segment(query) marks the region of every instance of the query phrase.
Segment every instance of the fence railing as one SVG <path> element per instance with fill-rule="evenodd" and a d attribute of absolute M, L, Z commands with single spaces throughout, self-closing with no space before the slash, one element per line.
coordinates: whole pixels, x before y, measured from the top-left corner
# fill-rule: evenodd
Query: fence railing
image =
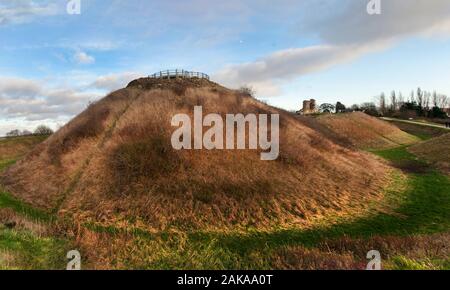
<path fill-rule="evenodd" d="M 195 72 L 183 70 L 168 70 L 164 71 L 161 71 L 157 73 L 150 75 L 149 78 L 159 78 L 163 79 L 180 78 L 194 78 L 205 79 L 210 80 L 210 79 L 209 75 L 199 72 Z"/>

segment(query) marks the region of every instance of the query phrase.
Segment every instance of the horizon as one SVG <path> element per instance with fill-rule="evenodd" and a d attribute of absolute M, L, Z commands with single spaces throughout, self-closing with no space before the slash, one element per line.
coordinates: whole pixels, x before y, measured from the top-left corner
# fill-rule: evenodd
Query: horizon
<path fill-rule="evenodd" d="M 212 80 L 230 88 L 248 86 L 254 89 L 258 98 L 273 106 L 289 110 L 300 110 L 304 99 L 315 98 L 320 104 L 341 102 L 347 106 L 374 101 L 383 91 L 388 97 L 391 91 L 402 92 L 405 98 L 419 87 L 423 90 L 440 94 L 450 95 L 449 73 L 450 59 L 450 7 L 447 0 L 401 0 L 381 1 L 381 13 L 372 15 L 366 10 L 369 0 L 321 1 L 306 0 L 302 1 L 285 0 L 274 3 L 267 1 L 241 1 L 233 0 L 222 3 L 200 0 L 185 2 L 144 1 L 136 0 L 127 1 L 81 0 L 80 12 L 67 10 L 67 3 L 73 1 L 27 0 L 16 1 L 2 0 L 0 4 L 0 94 L 0 137 L 13 129 L 31 130 L 43 123 L 57 129 L 85 109 L 88 104 L 140 77 L 144 77 L 161 70 L 176 68 L 208 73 Z"/>

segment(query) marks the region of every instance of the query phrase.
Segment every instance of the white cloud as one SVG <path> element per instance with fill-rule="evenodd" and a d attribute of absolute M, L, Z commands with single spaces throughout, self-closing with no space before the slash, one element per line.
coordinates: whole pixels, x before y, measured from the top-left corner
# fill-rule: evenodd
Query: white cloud
<path fill-rule="evenodd" d="M 124 87 L 132 80 L 143 75 L 133 72 L 128 72 L 99 76 L 92 74 L 87 74 L 80 71 L 75 71 L 62 77 L 38 80 L 34 79 L 27 79 L 15 77 L 4 77 L 0 76 L 0 136 L 4 135 L 8 132 L 14 129 L 26 130 L 32 130 L 38 125 L 42 123 L 50 125 L 55 129 L 58 125 L 63 124 L 82 111 L 90 102 L 98 100 L 108 92 L 114 90 Z"/>
<path fill-rule="evenodd" d="M 80 51 L 76 52 L 73 58 L 76 63 L 81 64 L 91 64 L 95 63 L 95 58 L 92 56 L 91 56 L 84 52 Z"/>
<path fill-rule="evenodd" d="M 38 121 L 51 119 L 58 120 L 67 120 L 82 111 L 90 101 L 94 101 L 100 97 L 99 92 L 93 92 L 79 88 L 73 88 L 60 86 L 54 87 L 43 85 L 41 81 L 18 78 L 8 78 L 0 77 L 0 115 L 2 119 L 15 120 L 19 119 L 27 121 Z"/>
<path fill-rule="evenodd" d="M 4 25 L 15 24 L 21 24 L 30 22 L 36 18 L 55 15 L 59 13 L 58 5 L 54 3 L 49 3 L 49 1 L 16 0 L 2 0 L 0 3 L 0 26 Z"/>
<path fill-rule="evenodd" d="M 321 71 L 337 65 L 354 60 L 366 54 L 388 48 L 404 38 L 417 35 L 424 36 L 434 34 L 441 34 L 450 32 L 449 26 L 450 6 L 447 0 L 397 0 L 383 1 L 382 15 L 372 16 L 366 13 L 366 1 L 343 0 L 338 2 L 334 1 L 326 2 L 308 1 L 308 8 L 313 11 L 335 11 L 325 17 L 317 17 L 318 13 L 312 13 L 302 20 L 301 32 L 318 36 L 323 44 L 309 47 L 284 49 L 252 62 L 227 66 L 214 75 L 215 79 L 228 85 L 235 87 L 247 84 L 253 84 L 258 93 L 264 96 L 274 96 L 281 90 L 274 87 L 284 81 L 307 74 Z"/>

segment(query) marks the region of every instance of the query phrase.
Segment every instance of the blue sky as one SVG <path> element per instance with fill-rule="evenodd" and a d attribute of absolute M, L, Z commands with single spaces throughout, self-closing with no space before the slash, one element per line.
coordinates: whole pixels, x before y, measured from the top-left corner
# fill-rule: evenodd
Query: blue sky
<path fill-rule="evenodd" d="M 258 97 L 274 105 L 297 111 L 304 98 L 316 98 L 320 103 L 341 101 L 348 105 L 370 101 L 382 92 L 401 91 L 406 95 L 419 86 L 424 89 L 450 95 L 450 5 L 449 0 L 381 0 L 381 15 L 368 15 L 366 8 L 369 0 L 230 0 L 226 1 L 206 0 L 129 0 L 125 1 L 105 0 L 81 0 L 81 15 L 69 15 L 66 10 L 67 0 L 0 0 L 0 136 L 12 129 L 31 129 L 42 123 L 55 127 L 62 125 L 85 108 L 88 103 L 104 96 L 107 92 L 123 87 L 132 79 L 165 69 L 179 68 L 207 72 L 216 81 L 230 87 L 249 85 L 256 90 Z"/>

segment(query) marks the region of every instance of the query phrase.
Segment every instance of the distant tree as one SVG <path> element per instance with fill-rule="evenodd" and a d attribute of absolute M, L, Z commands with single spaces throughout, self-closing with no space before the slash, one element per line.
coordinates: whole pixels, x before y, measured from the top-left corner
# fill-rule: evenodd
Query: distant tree
<path fill-rule="evenodd" d="M 446 119 L 447 118 L 447 114 L 440 108 L 435 106 L 435 107 L 432 108 L 429 114 L 429 117 L 434 118 Z"/>
<path fill-rule="evenodd" d="M 432 97 L 432 101 L 433 107 L 438 107 L 438 97 L 436 91 L 434 91 Z"/>
<path fill-rule="evenodd" d="M 360 111 L 360 106 L 356 104 L 355 104 L 351 106 L 351 110 L 356 111 Z"/>
<path fill-rule="evenodd" d="M 415 100 L 414 90 L 412 90 L 410 96 L 409 103 L 413 103 L 417 100 Z"/>
<path fill-rule="evenodd" d="M 420 87 L 417 90 L 417 100 L 418 106 L 422 108 L 424 104 L 424 94 Z"/>
<path fill-rule="evenodd" d="M 336 107 L 336 113 L 342 113 L 346 112 L 346 106 L 340 102 L 337 102 Z"/>
<path fill-rule="evenodd" d="M 368 102 L 361 104 L 360 108 L 360 110 L 369 115 L 378 117 L 380 115 L 376 107 L 375 103 Z"/>
<path fill-rule="evenodd" d="M 392 111 L 396 111 L 397 109 L 397 104 L 398 106 L 396 93 L 397 92 L 393 91 L 391 93 L 391 109 Z"/>
<path fill-rule="evenodd" d="M 445 109 L 447 109 L 449 105 L 450 100 L 449 99 L 446 95 L 438 95 L 437 107 L 438 107 L 444 110 Z"/>
<path fill-rule="evenodd" d="M 16 137 L 21 135 L 21 134 L 20 130 L 14 129 L 16 130 L 13 130 L 7 133 L 6 136 L 9 137 Z"/>
<path fill-rule="evenodd" d="M 35 130 L 34 133 L 34 134 L 39 135 L 50 135 L 54 133 L 52 129 L 47 126 L 43 125 L 38 126 Z"/>
<path fill-rule="evenodd" d="M 29 136 L 33 134 L 31 131 L 27 130 L 23 130 L 21 133 L 22 136 Z"/>
<path fill-rule="evenodd" d="M 383 115 L 387 112 L 386 107 L 386 98 L 384 93 L 380 93 L 382 94 L 379 97 L 379 103 L 380 111 Z"/>
<path fill-rule="evenodd" d="M 335 112 L 336 107 L 333 105 L 328 103 L 324 103 L 319 106 L 319 111 L 322 113 L 331 113 Z"/>
<path fill-rule="evenodd" d="M 399 92 L 398 101 L 398 110 L 405 101 L 404 97 L 402 93 L 403 92 Z"/>
<path fill-rule="evenodd" d="M 427 111 L 430 110 L 430 105 L 431 93 L 427 92 L 424 92 L 424 107 Z"/>

